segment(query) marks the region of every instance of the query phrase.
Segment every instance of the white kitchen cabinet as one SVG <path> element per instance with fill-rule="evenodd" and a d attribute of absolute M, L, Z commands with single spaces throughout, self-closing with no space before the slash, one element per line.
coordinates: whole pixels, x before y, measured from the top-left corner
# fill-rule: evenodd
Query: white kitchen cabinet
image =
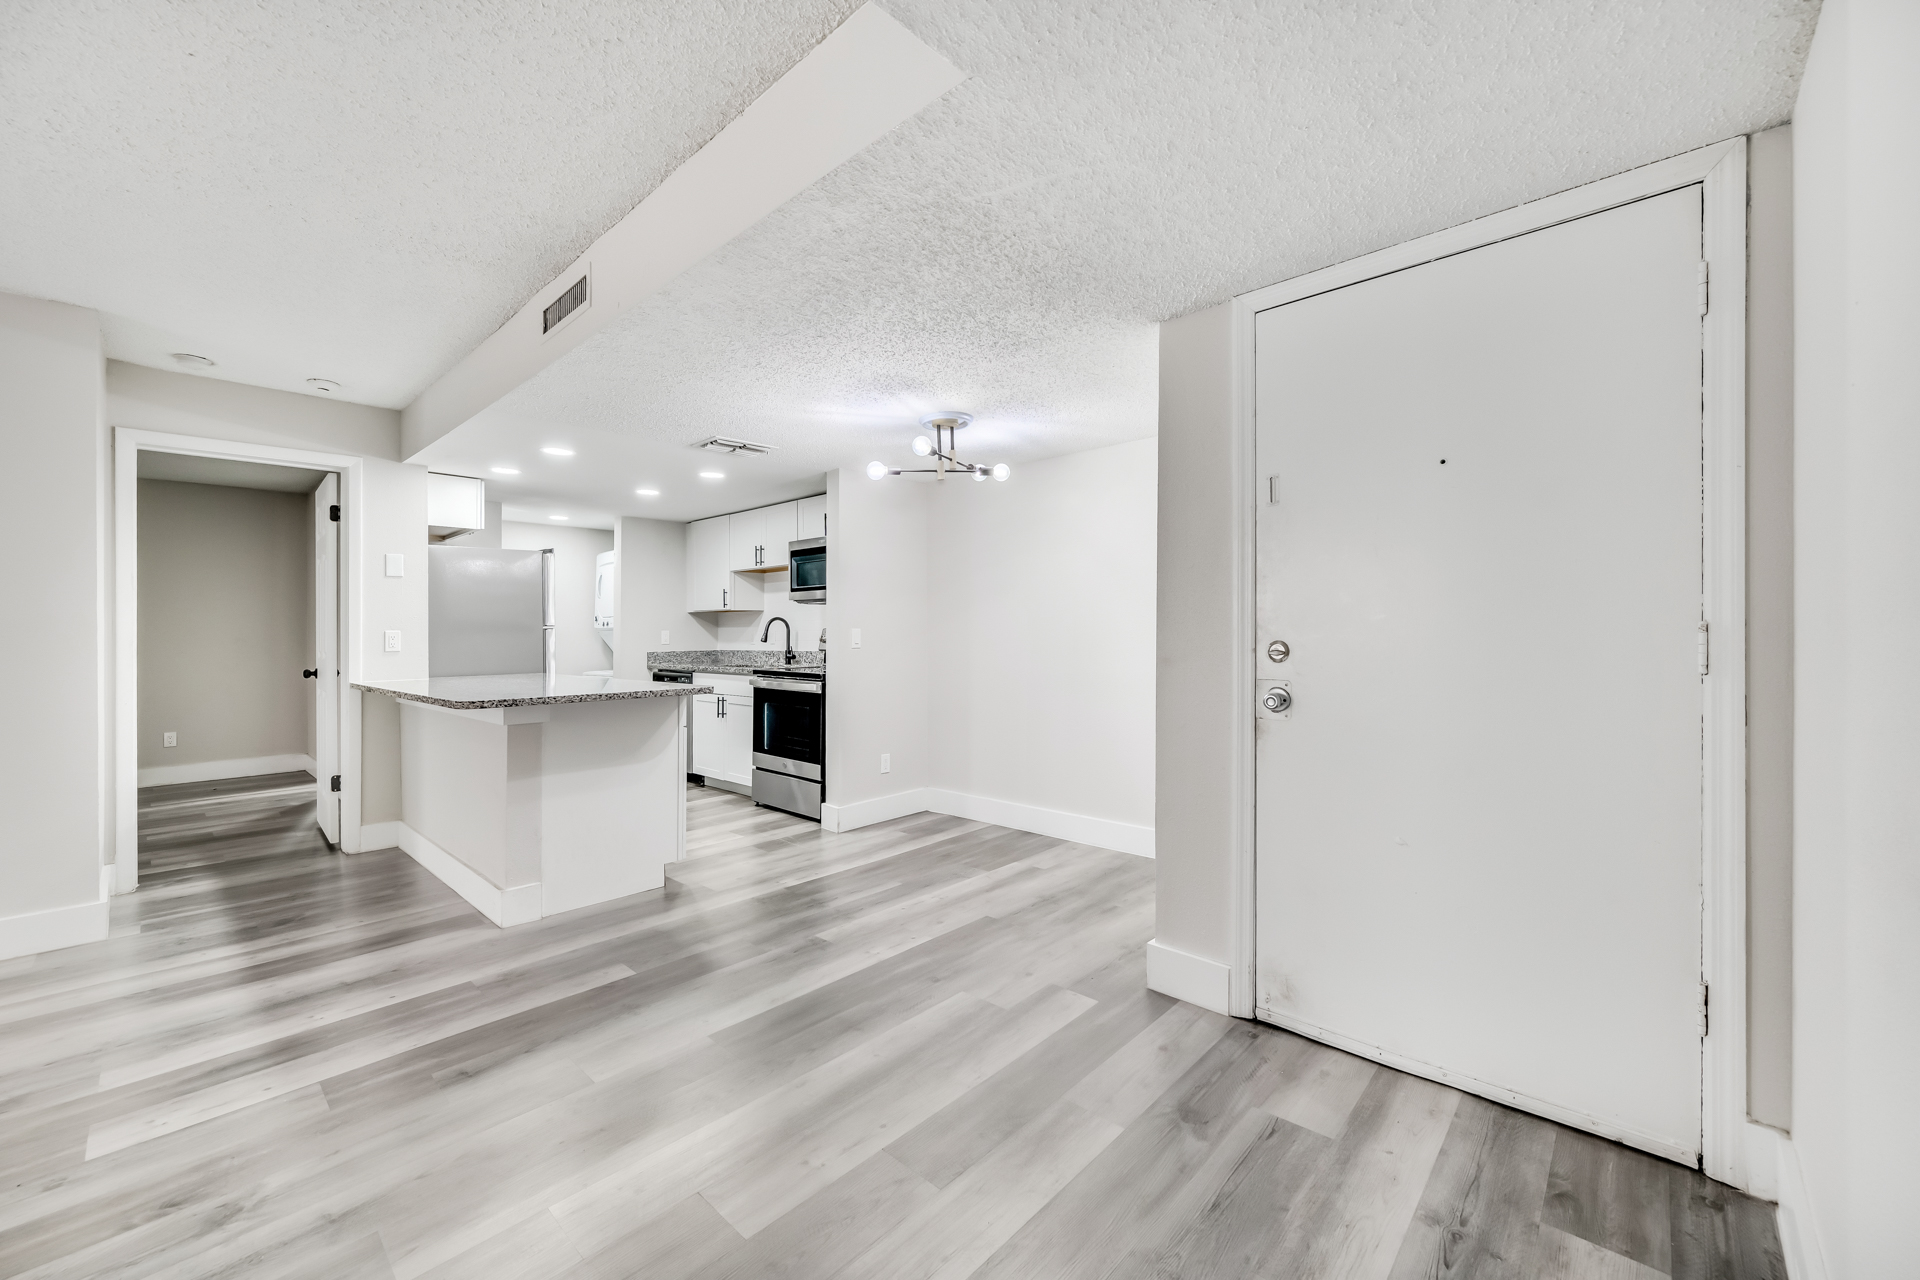
<path fill-rule="evenodd" d="M 796 538 L 798 503 L 786 502 L 763 509 L 764 520 L 763 539 L 760 567 L 764 570 L 786 569 L 789 564 L 789 543 Z"/>
<path fill-rule="evenodd" d="M 726 518 L 730 527 L 729 568 L 735 572 L 750 572 L 759 568 L 762 548 L 765 541 L 765 509 L 756 509 L 751 511 L 737 512 Z"/>
<path fill-rule="evenodd" d="M 750 791 L 752 784 L 752 696 L 749 688 L 746 693 L 720 693 L 693 698 L 690 724 L 691 748 L 689 770 L 713 782 L 729 783 Z"/>
<path fill-rule="evenodd" d="M 797 524 L 794 540 L 800 540 L 827 537 L 827 499 L 825 495 L 817 495 L 799 500 L 796 504 L 797 514 Z"/>
<path fill-rule="evenodd" d="M 762 593 L 757 579 L 736 575 L 732 570 L 730 558 L 731 517 L 722 516 L 689 523 L 687 530 L 686 555 L 686 596 L 688 612 L 755 611 L 760 610 Z"/>
<path fill-rule="evenodd" d="M 428 524 L 430 537 L 440 539 L 460 533 L 485 528 L 485 482 L 476 478 L 436 473 L 428 473 Z"/>

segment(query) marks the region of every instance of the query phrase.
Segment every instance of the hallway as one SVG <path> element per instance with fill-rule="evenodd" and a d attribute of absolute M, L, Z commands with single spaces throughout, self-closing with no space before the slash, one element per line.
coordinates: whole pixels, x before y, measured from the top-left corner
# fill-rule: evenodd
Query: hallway
<path fill-rule="evenodd" d="M 117 902 L 111 940 L 0 965 L 0 1270 L 11 1276 L 483 1277 L 970 1276 L 1782 1277 L 1770 1209 L 1675 1166 L 1274 1030 L 1213 1015 L 1144 990 L 1143 947 L 1153 925 L 1152 862 L 930 813 L 838 835 L 713 789 L 691 793 L 691 850 L 663 890 L 501 932 L 398 851 L 340 857 L 313 835 L 310 782 L 284 776 L 143 792 L 142 888 Z"/>

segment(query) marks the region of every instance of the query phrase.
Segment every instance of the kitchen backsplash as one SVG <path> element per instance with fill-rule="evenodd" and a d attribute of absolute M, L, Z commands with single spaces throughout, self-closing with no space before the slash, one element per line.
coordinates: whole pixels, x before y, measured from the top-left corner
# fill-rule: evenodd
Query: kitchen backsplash
<path fill-rule="evenodd" d="M 778 662 L 782 649 L 757 647 L 745 649 L 649 650 L 647 656 L 647 668 L 699 669 L 721 667 L 758 667 Z M 824 666 L 826 653 L 815 648 L 803 648 L 796 644 L 794 666 Z"/>

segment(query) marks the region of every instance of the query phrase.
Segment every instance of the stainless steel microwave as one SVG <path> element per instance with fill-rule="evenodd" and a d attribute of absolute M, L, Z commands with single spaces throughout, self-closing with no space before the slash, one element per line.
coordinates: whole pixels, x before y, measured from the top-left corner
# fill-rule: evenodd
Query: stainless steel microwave
<path fill-rule="evenodd" d="M 827 538 L 812 538 L 793 541 L 789 543 L 789 575 L 788 594 L 791 601 L 801 603 L 825 604 L 826 598 Z"/>

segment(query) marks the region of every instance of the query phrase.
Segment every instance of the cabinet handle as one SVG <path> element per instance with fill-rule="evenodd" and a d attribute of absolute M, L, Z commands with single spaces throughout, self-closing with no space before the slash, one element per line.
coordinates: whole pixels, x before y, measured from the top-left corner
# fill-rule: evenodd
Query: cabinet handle
<path fill-rule="evenodd" d="M 727 605 L 728 589 L 723 588 L 722 593 L 722 602 L 723 610 Z"/>

